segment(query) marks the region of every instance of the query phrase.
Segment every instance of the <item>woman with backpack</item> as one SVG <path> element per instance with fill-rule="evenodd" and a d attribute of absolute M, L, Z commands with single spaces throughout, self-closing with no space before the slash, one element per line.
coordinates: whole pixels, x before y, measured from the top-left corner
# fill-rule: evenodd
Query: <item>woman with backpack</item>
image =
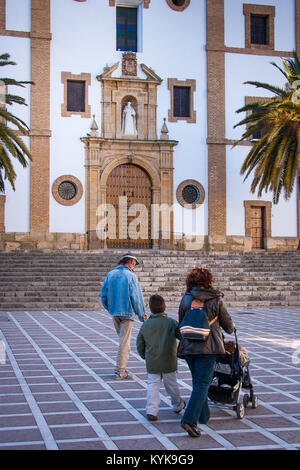
<path fill-rule="evenodd" d="M 191 437 L 200 437 L 201 433 L 196 423 L 206 424 L 210 418 L 210 414 L 207 397 L 213 374 L 216 357 L 225 354 L 223 338 L 221 326 L 227 334 L 231 334 L 234 330 L 235 326 L 222 300 L 223 293 L 213 288 L 213 277 L 210 271 L 204 268 L 196 267 L 188 275 L 186 279 L 186 292 L 181 301 L 179 308 L 179 323 L 183 325 L 184 316 L 199 314 L 199 318 L 205 316 L 209 323 L 209 330 L 206 330 L 205 338 L 196 339 L 192 334 L 192 339 L 187 338 L 188 335 L 183 334 L 179 344 L 177 353 L 178 357 L 186 360 L 192 375 L 192 380 L 193 388 L 189 402 L 181 421 L 182 428 L 186 430 Z M 189 329 L 195 331 L 193 327 Z M 185 332 L 188 328 L 186 325 Z"/>

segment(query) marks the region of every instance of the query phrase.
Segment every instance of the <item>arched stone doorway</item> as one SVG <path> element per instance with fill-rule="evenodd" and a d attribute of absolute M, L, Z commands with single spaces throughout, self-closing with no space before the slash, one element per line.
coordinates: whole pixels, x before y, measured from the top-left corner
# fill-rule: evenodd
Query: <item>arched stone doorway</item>
<path fill-rule="evenodd" d="M 115 221 L 116 225 L 115 238 L 107 238 L 106 242 L 108 248 L 152 248 L 151 231 L 151 223 L 152 183 L 150 178 L 146 171 L 139 166 L 129 163 L 124 163 L 115 167 L 108 176 L 106 190 L 106 203 L 112 205 L 115 210 Z"/>

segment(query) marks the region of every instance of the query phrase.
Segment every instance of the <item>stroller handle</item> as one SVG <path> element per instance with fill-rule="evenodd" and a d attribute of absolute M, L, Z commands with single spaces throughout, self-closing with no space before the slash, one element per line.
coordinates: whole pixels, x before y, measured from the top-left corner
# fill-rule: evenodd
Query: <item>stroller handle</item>
<path fill-rule="evenodd" d="M 236 328 L 234 326 L 234 332 L 236 344 L 238 345 L 238 341 L 237 332 Z"/>

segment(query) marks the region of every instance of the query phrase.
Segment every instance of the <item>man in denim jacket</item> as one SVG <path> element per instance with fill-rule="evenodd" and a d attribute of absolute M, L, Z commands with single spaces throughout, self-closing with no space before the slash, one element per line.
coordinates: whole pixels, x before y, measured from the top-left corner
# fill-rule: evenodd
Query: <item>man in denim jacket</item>
<path fill-rule="evenodd" d="M 116 380 L 132 379 L 132 375 L 126 370 L 130 352 L 130 343 L 134 317 L 136 314 L 142 323 L 145 318 L 145 306 L 139 282 L 133 271 L 138 262 L 135 256 L 130 253 L 126 253 L 121 259 L 118 266 L 107 274 L 101 290 L 101 299 L 103 307 L 112 315 L 115 328 L 119 338 L 119 346 L 117 354 L 115 373 Z"/>

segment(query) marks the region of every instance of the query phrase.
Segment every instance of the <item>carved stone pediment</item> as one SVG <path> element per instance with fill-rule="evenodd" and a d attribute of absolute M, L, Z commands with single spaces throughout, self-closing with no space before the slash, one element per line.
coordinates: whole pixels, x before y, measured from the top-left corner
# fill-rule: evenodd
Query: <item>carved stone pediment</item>
<path fill-rule="evenodd" d="M 142 70 L 146 75 L 148 80 L 152 80 L 158 82 L 159 84 L 163 81 L 162 80 L 154 71 L 154 70 L 144 64 L 141 64 L 141 68 Z"/>
<path fill-rule="evenodd" d="M 98 75 L 97 78 L 102 84 L 102 125 L 101 134 L 104 139 L 150 140 L 157 140 L 157 87 L 162 83 L 162 79 L 148 66 L 144 64 L 140 64 L 141 71 L 145 74 L 144 78 L 138 77 L 138 66 L 135 52 L 124 52 L 122 60 L 122 76 L 113 76 L 113 74 L 118 68 L 120 63 L 118 62 L 111 66 L 106 66 L 102 74 Z M 124 131 L 124 109 L 129 106 L 132 111 L 132 115 L 134 120 L 133 131 L 127 132 Z"/>
<path fill-rule="evenodd" d="M 107 78 L 111 78 L 112 73 L 118 68 L 119 64 L 119 61 L 112 66 L 105 66 L 104 69 L 103 73 L 97 76 L 98 81 L 99 80 Z"/>

